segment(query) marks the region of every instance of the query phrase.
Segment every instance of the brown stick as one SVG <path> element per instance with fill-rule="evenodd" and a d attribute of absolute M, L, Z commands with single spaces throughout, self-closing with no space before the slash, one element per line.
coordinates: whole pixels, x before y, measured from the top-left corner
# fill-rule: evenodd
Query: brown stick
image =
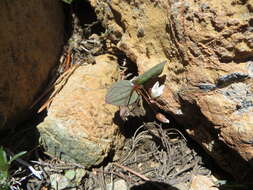
<path fill-rule="evenodd" d="M 139 173 L 125 166 L 121 165 L 118 163 L 112 163 L 115 165 L 123 169 L 124 170 L 125 170 L 137 176 L 146 181 L 150 181 L 150 179 Z"/>
<path fill-rule="evenodd" d="M 102 173 L 108 174 L 112 174 L 119 177 L 120 178 L 130 183 L 134 183 L 132 184 L 138 183 L 129 177 L 124 175 L 125 174 L 118 173 L 114 171 L 103 171 L 104 172 Z M 96 169 L 92 169 L 96 172 L 103 172 L 100 170 Z"/>
<path fill-rule="evenodd" d="M 56 88 L 56 90 L 52 93 L 47 101 L 41 106 L 37 112 L 38 113 L 42 112 L 45 108 L 49 108 L 48 107 L 51 103 L 56 94 L 58 94 L 66 83 L 69 78 L 72 74 L 77 68 L 79 66 L 81 66 L 77 64 L 73 66 L 63 73 L 64 74 L 60 76 L 57 80 L 52 87 L 57 87 L 55 86 L 59 84 L 60 86 Z M 61 85 L 60 82 L 63 82 Z"/>

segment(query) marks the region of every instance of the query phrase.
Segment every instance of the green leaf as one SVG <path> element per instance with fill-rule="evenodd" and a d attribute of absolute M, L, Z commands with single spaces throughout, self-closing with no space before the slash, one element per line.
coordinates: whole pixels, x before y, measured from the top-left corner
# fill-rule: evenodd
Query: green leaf
<path fill-rule="evenodd" d="M 5 174 L 7 170 L 8 172 L 9 167 L 9 163 L 8 162 L 6 153 L 2 147 L 0 147 L 0 171 L 3 175 L 4 172 Z"/>
<path fill-rule="evenodd" d="M 21 151 L 23 152 L 20 152 L 12 157 L 8 162 L 10 164 L 15 160 L 20 157 L 24 155 L 25 153 L 26 155 L 26 151 Z"/>
<path fill-rule="evenodd" d="M 137 100 L 139 96 L 135 90 L 134 91 L 134 86 L 131 81 L 125 80 L 121 80 L 112 85 L 112 86 L 108 91 L 105 99 L 106 103 L 118 106 L 127 106 L 133 104 Z"/>
<path fill-rule="evenodd" d="M 143 84 L 150 79 L 154 77 L 156 77 L 160 75 L 161 74 L 166 63 L 166 61 L 163 62 L 159 64 L 158 64 L 147 71 L 143 74 L 139 76 L 138 77 L 138 78 L 134 80 L 134 84 L 141 85 Z"/>
<path fill-rule="evenodd" d="M 9 190 L 10 188 L 9 182 L 7 181 L 0 181 L 0 190 Z M 6 178 L 6 180 L 7 180 L 7 179 Z"/>
<path fill-rule="evenodd" d="M 72 0 L 61 0 L 64 2 L 70 4 L 74 1 Z"/>
<path fill-rule="evenodd" d="M 10 171 L 6 170 L 2 171 L 4 170 L 0 170 L 0 184 L 7 184 L 8 183 L 9 173 L 8 172 Z"/>

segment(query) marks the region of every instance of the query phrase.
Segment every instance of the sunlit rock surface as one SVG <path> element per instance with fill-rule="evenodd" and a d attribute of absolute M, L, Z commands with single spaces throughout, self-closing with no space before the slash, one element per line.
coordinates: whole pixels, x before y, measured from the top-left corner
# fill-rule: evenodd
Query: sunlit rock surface
<path fill-rule="evenodd" d="M 96 58 L 96 65 L 85 65 L 78 67 L 70 77 L 68 81 L 59 93 L 55 97 L 48 111 L 48 114 L 44 121 L 37 127 L 41 135 L 41 141 L 49 154 L 56 156 L 66 161 L 75 162 L 79 163 L 88 168 L 89 167 L 100 164 L 108 155 L 113 155 L 123 144 L 123 138 L 119 131 L 118 126 L 113 122 L 115 114 L 118 108 L 116 106 L 110 105 L 105 103 L 105 95 L 108 87 L 117 79 L 118 73 L 118 66 L 115 57 L 107 55 L 103 55 Z"/>
<path fill-rule="evenodd" d="M 217 162 L 222 167 L 238 179 L 245 180 L 252 180 L 253 170 L 253 72 L 253 8 L 252 1 L 226 0 L 222 1 L 214 0 L 207 1 L 203 0 L 197 1 L 192 0 L 186 1 L 181 0 L 157 1 L 142 0 L 130 1 L 113 0 L 109 1 L 98 1 L 90 0 L 99 18 L 111 32 L 111 38 L 115 40 L 118 46 L 132 61 L 136 62 L 140 73 L 163 60 L 168 60 L 164 73 L 167 77 L 165 82 L 166 87 L 163 98 L 168 104 L 162 108 L 174 117 L 176 121 L 182 124 L 191 137 L 199 143 Z"/>

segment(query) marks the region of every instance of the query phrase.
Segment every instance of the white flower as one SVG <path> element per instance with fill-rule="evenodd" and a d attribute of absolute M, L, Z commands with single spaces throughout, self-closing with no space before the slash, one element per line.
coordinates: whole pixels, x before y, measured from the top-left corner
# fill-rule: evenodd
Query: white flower
<path fill-rule="evenodd" d="M 154 85 L 151 90 L 151 97 L 155 99 L 156 98 L 162 95 L 165 85 L 161 85 L 161 87 L 158 81 L 154 84 Z"/>

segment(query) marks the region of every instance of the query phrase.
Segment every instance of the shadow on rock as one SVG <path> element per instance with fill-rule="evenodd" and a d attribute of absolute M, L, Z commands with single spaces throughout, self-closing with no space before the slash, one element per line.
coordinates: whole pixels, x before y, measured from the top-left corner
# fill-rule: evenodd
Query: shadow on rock
<path fill-rule="evenodd" d="M 129 189 L 131 190 L 179 190 L 179 189 L 172 186 L 168 184 L 161 182 L 152 181 L 148 181 L 144 183 L 143 184 L 134 186 Z"/>
<path fill-rule="evenodd" d="M 40 135 L 36 127 L 40 122 L 42 122 L 46 115 L 46 111 L 39 114 L 34 114 L 31 118 L 31 119 L 24 122 L 16 126 L 14 126 L 12 130 L 1 131 L 0 140 L 0 145 L 8 149 L 13 153 L 15 154 L 22 151 L 27 151 L 30 153 L 25 156 L 29 156 L 28 157 L 32 155 L 31 152 L 32 152 L 38 148 Z M 32 159 L 34 158 L 29 158 Z"/>
<path fill-rule="evenodd" d="M 233 184 L 225 184 L 218 187 L 219 190 L 251 190 L 253 189 L 253 185 L 252 183 L 250 184 L 235 184 L 231 183 Z"/>

